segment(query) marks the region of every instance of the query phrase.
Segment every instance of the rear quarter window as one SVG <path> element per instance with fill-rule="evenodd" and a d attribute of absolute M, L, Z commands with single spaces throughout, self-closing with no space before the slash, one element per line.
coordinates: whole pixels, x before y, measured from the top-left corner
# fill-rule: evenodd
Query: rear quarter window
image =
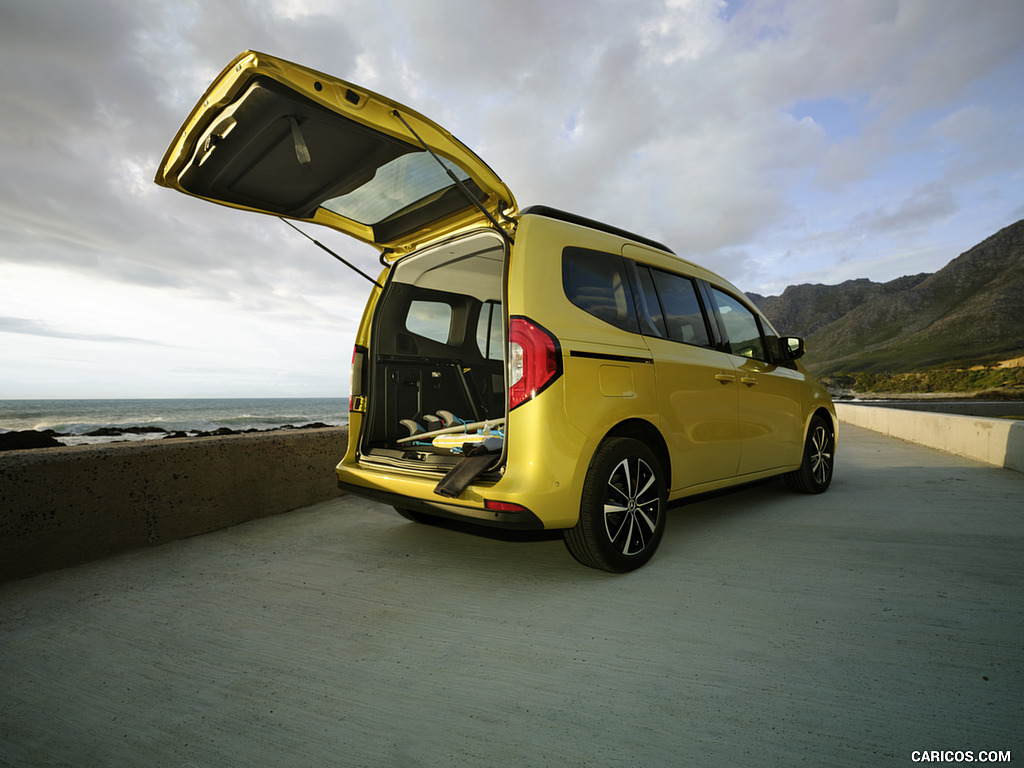
<path fill-rule="evenodd" d="M 632 292 L 626 274 L 624 261 L 621 255 L 570 246 L 565 248 L 562 255 L 562 275 L 565 294 L 571 303 L 588 313 L 614 326 L 633 333 L 640 333 L 633 302 Z"/>
<path fill-rule="evenodd" d="M 443 343 L 448 343 L 451 331 L 453 310 L 451 305 L 445 302 L 414 300 L 410 303 L 405 322 L 406 329 L 412 333 L 422 337 Z"/>

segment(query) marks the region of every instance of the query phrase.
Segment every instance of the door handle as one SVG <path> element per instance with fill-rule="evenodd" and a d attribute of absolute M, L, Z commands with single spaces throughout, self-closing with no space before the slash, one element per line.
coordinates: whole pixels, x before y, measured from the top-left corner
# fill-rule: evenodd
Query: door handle
<path fill-rule="evenodd" d="M 720 382 L 724 384 L 736 381 L 735 375 L 731 374 L 723 373 L 715 374 L 715 379 Z"/>
<path fill-rule="evenodd" d="M 758 380 L 753 377 L 748 377 L 746 376 L 741 378 L 742 383 L 748 386 L 752 386 L 757 384 Z"/>

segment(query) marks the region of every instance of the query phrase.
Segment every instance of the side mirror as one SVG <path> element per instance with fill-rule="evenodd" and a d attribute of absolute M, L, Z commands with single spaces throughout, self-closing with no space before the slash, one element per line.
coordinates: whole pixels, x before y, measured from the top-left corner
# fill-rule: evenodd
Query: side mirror
<path fill-rule="evenodd" d="M 806 351 L 804 338 L 792 336 L 784 336 L 779 339 L 780 354 L 786 362 L 798 359 L 804 355 Z"/>

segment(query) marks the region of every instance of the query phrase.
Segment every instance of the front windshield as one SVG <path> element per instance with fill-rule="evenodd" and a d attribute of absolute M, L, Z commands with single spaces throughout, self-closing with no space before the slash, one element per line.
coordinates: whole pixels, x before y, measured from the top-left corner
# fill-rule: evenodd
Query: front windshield
<path fill-rule="evenodd" d="M 400 155 L 378 169 L 373 178 L 348 193 L 326 200 L 320 205 L 325 209 L 365 225 L 373 226 L 420 201 L 424 201 L 453 186 L 454 182 L 434 157 L 423 150 Z M 441 159 L 447 168 L 451 169 L 461 182 L 470 178 L 462 169 L 450 162 Z"/>

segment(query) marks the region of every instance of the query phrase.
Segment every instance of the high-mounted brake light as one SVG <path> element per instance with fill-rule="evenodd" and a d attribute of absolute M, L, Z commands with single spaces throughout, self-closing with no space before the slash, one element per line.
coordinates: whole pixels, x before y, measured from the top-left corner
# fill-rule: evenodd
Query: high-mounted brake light
<path fill-rule="evenodd" d="M 560 376 L 562 371 L 560 346 L 556 338 L 544 328 L 524 317 L 512 316 L 509 325 L 509 410 L 513 409 L 536 396 Z"/>

